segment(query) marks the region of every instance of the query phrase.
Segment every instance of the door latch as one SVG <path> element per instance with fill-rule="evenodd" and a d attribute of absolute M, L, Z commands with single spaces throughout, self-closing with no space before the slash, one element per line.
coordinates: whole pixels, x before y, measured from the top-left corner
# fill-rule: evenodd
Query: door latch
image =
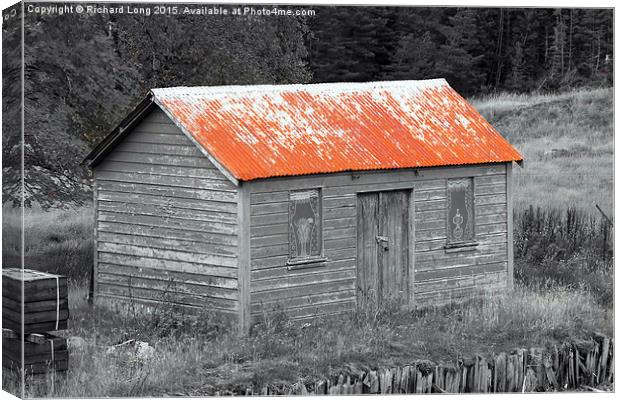
<path fill-rule="evenodd" d="M 388 250 L 389 247 L 388 244 L 389 241 L 387 236 L 381 236 L 377 235 L 376 238 L 376 242 L 381 245 L 383 250 Z"/>

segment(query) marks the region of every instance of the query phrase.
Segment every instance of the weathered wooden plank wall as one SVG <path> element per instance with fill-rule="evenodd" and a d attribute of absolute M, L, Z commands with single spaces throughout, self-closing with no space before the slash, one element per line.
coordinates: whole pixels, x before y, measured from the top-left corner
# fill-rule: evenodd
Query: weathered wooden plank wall
<path fill-rule="evenodd" d="M 337 313 L 355 309 L 356 300 L 357 192 L 414 188 L 415 216 L 415 304 L 436 303 L 467 295 L 479 288 L 505 288 L 507 279 L 507 219 L 506 164 L 493 165 L 419 169 L 418 173 L 412 170 L 382 171 L 281 178 L 249 182 L 251 217 L 251 314 L 255 316 L 273 308 L 283 308 L 292 318 L 304 318 L 319 314 Z M 288 190 L 321 188 L 323 197 L 323 224 L 324 252 L 328 262 L 289 271 L 286 266 L 288 255 Z M 475 197 L 476 239 L 479 245 L 466 251 L 446 252 L 446 178 L 474 177 Z"/>
<path fill-rule="evenodd" d="M 444 303 L 470 295 L 475 289 L 498 289 L 506 287 L 508 263 L 507 210 L 507 181 L 506 168 L 503 166 L 483 169 L 474 175 L 474 197 L 475 239 L 479 244 L 474 247 L 448 250 L 444 248 L 447 238 L 446 222 L 447 208 L 447 191 L 445 178 L 433 181 L 436 185 L 424 190 L 415 190 L 416 206 L 415 224 L 416 228 L 416 240 L 415 291 L 417 304 Z"/>
<path fill-rule="evenodd" d="M 165 299 L 173 303 L 233 313 L 238 307 L 238 222 L 237 209 L 238 195 L 235 187 L 159 109 L 154 109 L 94 170 L 96 201 L 97 261 L 96 296 L 125 299 L 130 296 L 138 301 L 147 302 Z"/>

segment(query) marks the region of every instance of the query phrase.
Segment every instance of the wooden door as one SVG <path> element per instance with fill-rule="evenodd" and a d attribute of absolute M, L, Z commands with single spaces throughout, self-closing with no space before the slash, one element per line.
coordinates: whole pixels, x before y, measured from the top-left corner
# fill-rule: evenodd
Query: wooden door
<path fill-rule="evenodd" d="M 357 253 L 357 288 L 358 304 L 363 306 L 369 303 L 380 304 L 385 298 L 398 299 L 404 302 L 408 302 L 410 285 L 409 278 L 409 210 L 410 190 L 366 193 L 358 195 L 357 224 L 358 242 Z"/>

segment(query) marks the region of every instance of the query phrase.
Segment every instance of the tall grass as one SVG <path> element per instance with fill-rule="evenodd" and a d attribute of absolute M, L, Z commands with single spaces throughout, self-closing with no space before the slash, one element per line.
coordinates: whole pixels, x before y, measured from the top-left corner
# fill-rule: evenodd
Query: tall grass
<path fill-rule="evenodd" d="M 64 275 L 75 281 L 86 282 L 90 274 L 93 258 L 93 212 L 91 207 L 84 207 L 73 210 L 55 209 L 45 211 L 36 207 L 26 208 L 24 214 L 24 224 L 22 225 L 20 209 L 4 205 L 2 230 L 3 236 L 2 247 L 3 267 L 20 266 L 21 240 L 21 231 L 24 230 L 24 267 L 52 273 L 56 273 Z"/>
<path fill-rule="evenodd" d="M 71 290 L 71 317 L 69 335 L 79 335 L 87 341 L 85 347 L 70 352 L 70 369 L 51 391 L 50 385 L 29 388 L 30 395 L 77 397 L 188 395 L 209 395 L 230 393 L 251 387 L 256 390 L 269 383 L 305 381 L 312 382 L 319 378 L 337 373 L 341 368 L 405 364 L 417 359 L 447 362 L 477 354 L 486 355 L 519 347 L 560 344 L 569 338 L 584 338 L 597 331 L 612 335 L 613 329 L 612 316 L 585 291 L 557 288 L 553 290 L 537 291 L 518 287 L 515 293 L 489 293 L 460 304 L 414 311 L 405 311 L 388 302 L 377 309 L 358 310 L 355 314 L 316 318 L 300 322 L 291 320 L 282 312 L 265 313 L 253 328 L 251 336 L 241 337 L 233 330 L 223 330 L 214 334 L 211 324 L 195 325 L 187 322 L 187 315 L 170 312 L 172 330 L 158 330 L 154 314 L 132 313 L 128 307 L 122 311 L 100 306 L 90 307 L 85 300 L 85 290 L 74 286 Z M 156 356 L 147 361 L 137 358 L 131 347 L 110 353 L 109 346 L 122 342 L 134 334 L 154 347 Z"/>
<path fill-rule="evenodd" d="M 590 292 L 599 303 L 607 307 L 613 307 L 613 229 L 610 222 L 603 218 L 590 215 L 581 210 L 570 208 L 563 211 L 555 209 L 530 208 L 515 214 L 515 279 L 526 286 L 539 289 L 561 286 L 567 288 L 577 288 Z"/>

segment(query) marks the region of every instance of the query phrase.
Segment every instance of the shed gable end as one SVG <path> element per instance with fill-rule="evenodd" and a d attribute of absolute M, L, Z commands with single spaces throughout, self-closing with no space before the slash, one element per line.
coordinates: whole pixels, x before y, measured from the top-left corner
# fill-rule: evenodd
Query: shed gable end
<path fill-rule="evenodd" d="M 96 214 L 95 289 L 96 295 L 117 298 L 132 298 L 146 303 L 167 300 L 177 304 L 234 313 L 238 306 L 237 263 L 238 246 L 237 187 L 224 176 L 159 108 L 154 108 L 93 168 L 95 209 Z"/>

